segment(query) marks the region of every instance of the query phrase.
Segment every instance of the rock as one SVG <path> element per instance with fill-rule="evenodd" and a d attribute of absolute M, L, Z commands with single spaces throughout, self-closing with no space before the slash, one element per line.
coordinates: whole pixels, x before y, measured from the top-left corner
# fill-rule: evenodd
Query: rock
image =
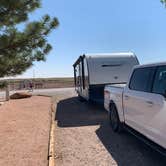
<path fill-rule="evenodd" d="M 28 98 L 32 96 L 32 94 L 24 92 L 17 92 L 13 94 L 10 96 L 10 99 L 17 99 Z"/>
<path fill-rule="evenodd" d="M 0 106 L 4 104 L 4 102 L 0 102 Z"/>

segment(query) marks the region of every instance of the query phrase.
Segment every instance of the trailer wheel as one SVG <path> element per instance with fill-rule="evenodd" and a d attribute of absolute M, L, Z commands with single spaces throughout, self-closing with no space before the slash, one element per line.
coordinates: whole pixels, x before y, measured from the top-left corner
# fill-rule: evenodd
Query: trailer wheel
<path fill-rule="evenodd" d="M 110 124 L 114 132 L 121 132 L 122 128 L 122 125 L 119 119 L 119 116 L 115 105 L 113 104 L 110 108 L 110 114 L 109 118 L 110 120 Z"/>

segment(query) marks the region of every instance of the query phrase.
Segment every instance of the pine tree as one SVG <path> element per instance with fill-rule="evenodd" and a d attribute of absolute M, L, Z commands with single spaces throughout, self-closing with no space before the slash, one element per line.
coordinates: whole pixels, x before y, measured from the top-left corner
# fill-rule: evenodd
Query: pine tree
<path fill-rule="evenodd" d="M 166 0 L 160 0 L 161 1 L 166 7 Z"/>
<path fill-rule="evenodd" d="M 29 18 L 29 14 L 41 6 L 41 0 L 0 0 L 0 77 L 10 76 L 14 76 L 20 74 L 33 65 L 33 61 L 46 61 L 46 55 L 48 54 L 52 47 L 47 41 L 47 37 L 52 30 L 58 26 L 58 22 L 57 18 L 52 18 L 48 15 L 44 15 L 39 21 L 28 22 Z M 20 28 L 20 23 L 23 28 Z"/>

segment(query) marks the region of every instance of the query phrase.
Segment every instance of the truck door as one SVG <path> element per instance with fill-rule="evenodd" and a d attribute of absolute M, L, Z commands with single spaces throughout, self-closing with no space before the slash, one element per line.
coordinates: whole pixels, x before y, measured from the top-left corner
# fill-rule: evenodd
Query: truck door
<path fill-rule="evenodd" d="M 149 116 L 151 116 L 152 115 L 147 115 L 152 113 L 151 109 L 152 109 L 150 101 L 151 95 L 152 82 L 155 71 L 155 68 L 151 67 L 141 68 L 135 69 L 131 77 L 129 85 L 126 88 L 124 94 L 124 112 L 126 124 L 127 124 L 133 128 L 145 134 L 145 128 L 147 128 L 147 121 L 149 120 Z"/>
<path fill-rule="evenodd" d="M 165 148 L 166 148 L 166 134 L 165 136 L 166 130 L 166 66 L 159 66 L 156 70 L 156 75 L 155 73 L 154 81 L 152 89 L 152 93 L 150 97 L 146 99 L 147 115 L 146 113 L 147 125 L 146 129 L 151 139 Z M 149 117 L 148 115 L 149 113 Z"/>

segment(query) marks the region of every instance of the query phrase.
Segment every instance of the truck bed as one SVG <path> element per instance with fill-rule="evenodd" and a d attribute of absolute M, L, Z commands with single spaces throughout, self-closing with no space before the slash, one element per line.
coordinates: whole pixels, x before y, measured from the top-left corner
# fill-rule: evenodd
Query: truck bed
<path fill-rule="evenodd" d="M 122 110 L 121 111 L 120 119 L 121 117 L 123 120 L 123 115 L 122 100 L 122 96 L 124 88 L 127 85 L 124 83 L 120 83 L 122 84 L 110 84 L 105 86 L 104 93 L 104 107 L 108 112 L 110 108 L 110 102 L 111 100 L 115 101 L 117 106 L 118 106 L 118 110 Z"/>
<path fill-rule="evenodd" d="M 126 83 L 121 83 L 117 84 L 110 84 L 105 87 L 107 87 L 120 88 L 124 88 L 126 85 Z"/>

